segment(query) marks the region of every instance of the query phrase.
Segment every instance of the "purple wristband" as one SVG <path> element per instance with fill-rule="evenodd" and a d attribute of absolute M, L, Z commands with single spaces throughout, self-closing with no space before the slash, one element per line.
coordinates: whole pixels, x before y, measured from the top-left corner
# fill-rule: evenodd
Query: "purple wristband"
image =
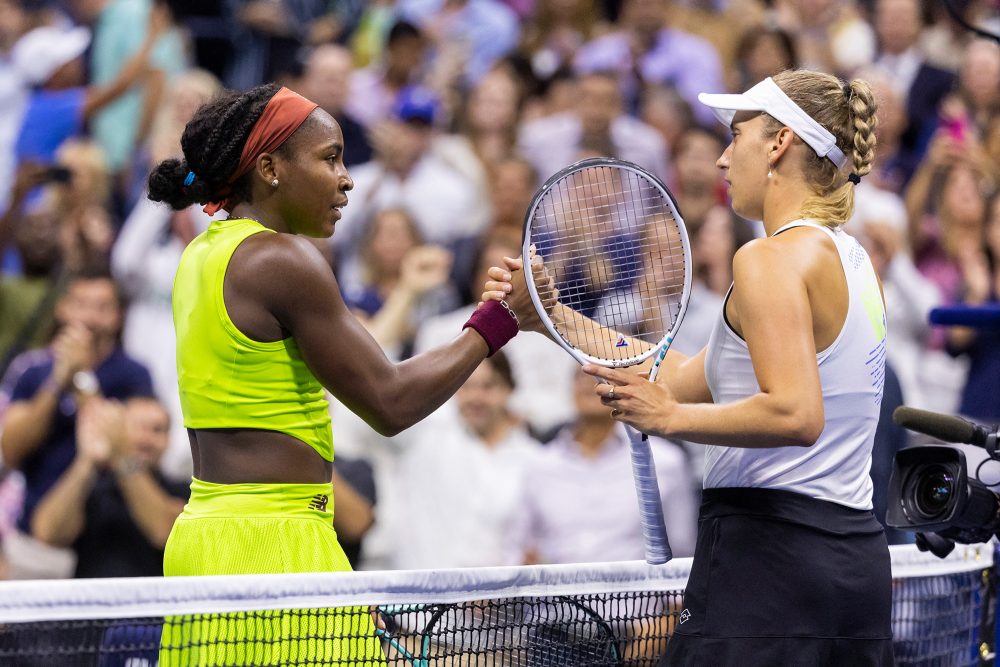
<path fill-rule="evenodd" d="M 467 328 L 471 328 L 481 335 L 489 347 L 489 357 L 494 354 L 518 333 L 519 327 L 517 317 L 505 302 L 492 300 L 482 303 L 463 326 L 463 330 Z"/>

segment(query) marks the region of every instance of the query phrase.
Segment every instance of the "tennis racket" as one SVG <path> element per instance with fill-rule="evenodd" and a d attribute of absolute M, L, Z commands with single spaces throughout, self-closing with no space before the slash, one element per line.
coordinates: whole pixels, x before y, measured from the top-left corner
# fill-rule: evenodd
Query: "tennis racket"
<path fill-rule="evenodd" d="M 547 276 L 554 282 L 555 292 L 527 280 L 528 292 L 544 326 L 554 340 L 579 362 L 618 368 L 632 366 L 653 358 L 649 379 L 655 381 L 660 365 L 682 322 L 691 289 L 692 272 L 690 246 L 684 223 L 671 194 L 658 178 L 635 164 L 611 158 L 592 158 L 575 163 L 552 176 L 537 190 L 526 213 L 521 260 L 527 272 L 535 256 L 541 256 Z M 654 464 L 647 436 L 628 427 L 632 462 L 648 563 L 661 565 L 672 558 Z"/>
<path fill-rule="evenodd" d="M 383 627 L 376 630 L 391 664 L 404 664 L 416 667 L 475 664 L 533 667 L 618 667 L 624 664 L 623 649 L 609 623 L 587 605 L 566 596 L 461 602 L 448 604 L 386 606 L 378 609 Z"/>

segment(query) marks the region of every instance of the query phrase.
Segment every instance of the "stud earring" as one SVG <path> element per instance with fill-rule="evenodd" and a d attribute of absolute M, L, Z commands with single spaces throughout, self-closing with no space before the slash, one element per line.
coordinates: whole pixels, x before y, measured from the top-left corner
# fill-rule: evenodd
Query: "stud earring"
<path fill-rule="evenodd" d="M 276 178 L 271 181 L 271 185 L 273 188 L 277 188 L 279 184 L 279 182 L 277 178 Z"/>

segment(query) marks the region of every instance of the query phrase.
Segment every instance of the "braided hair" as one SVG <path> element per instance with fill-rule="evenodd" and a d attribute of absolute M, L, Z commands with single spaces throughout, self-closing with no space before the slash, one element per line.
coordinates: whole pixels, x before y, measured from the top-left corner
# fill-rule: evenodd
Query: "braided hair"
<path fill-rule="evenodd" d="M 256 87 L 244 92 L 228 91 L 199 108 L 185 128 L 181 140 L 184 159 L 171 158 L 163 161 L 151 171 L 148 182 L 148 196 L 150 200 L 165 202 L 175 210 L 181 210 L 195 203 L 203 203 L 220 199 L 227 188 L 231 187 L 230 199 L 235 202 L 249 200 L 251 172 L 230 185 L 229 178 L 238 167 L 244 146 L 254 126 L 261 116 L 267 104 L 281 87 L 273 83 Z"/>
<path fill-rule="evenodd" d="M 800 215 L 833 227 L 843 225 L 851 218 L 854 206 L 854 187 L 860 178 L 871 171 L 875 156 L 876 102 L 868 82 L 856 78 L 847 84 L 832 75 L 806 70 L 788 70 L 773 77 L 776 84 L 805 112 L 835 136 L 837 145 L 848 158 L 847 174 L 843 173 L 832 161 L 809 150 L 805 166 L 805 175 L 816 195 L 806 199 Z M 783 125 L 770 117 L 765 127 L 765 132 L 776 133 Z"/>

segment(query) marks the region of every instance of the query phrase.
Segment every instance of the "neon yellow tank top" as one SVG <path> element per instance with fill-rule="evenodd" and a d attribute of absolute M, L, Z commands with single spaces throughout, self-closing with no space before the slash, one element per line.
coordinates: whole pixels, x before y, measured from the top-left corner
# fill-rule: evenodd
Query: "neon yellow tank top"
<path fill-rule="evenodd" d="M 271 342 L 254 341 L 241 332 L 230 319 L 223 299 L 223 281 L 233 252 L 247 237 L 261 232 L 275 233 L 255 221 L 242 219 L 212 221 L 207 231 L 194 239 L 184 251 L 175 277 L 172 296 L 173 314 L 176 335 L 179 390 L 185 426 L 189 428 L 242 428 L 265 429 L 285 433 L 311 446 L 326 460 L 333 461 L 333 447 L 328 403 L 323 388 L 303 361 L 300 350 L 292 338 Z"/>

